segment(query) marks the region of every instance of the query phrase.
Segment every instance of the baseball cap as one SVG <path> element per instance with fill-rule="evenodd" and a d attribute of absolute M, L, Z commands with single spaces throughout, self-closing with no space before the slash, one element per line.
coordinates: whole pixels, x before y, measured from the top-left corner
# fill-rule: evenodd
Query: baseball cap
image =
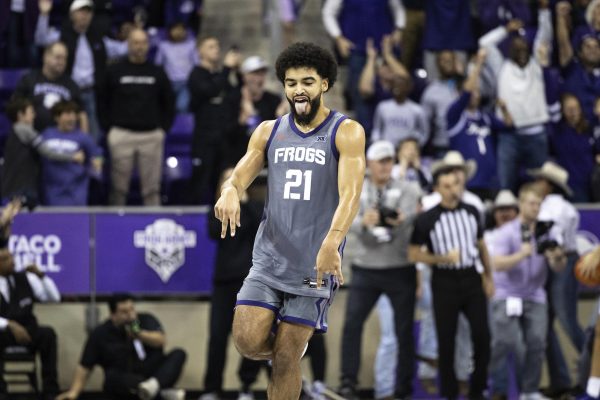
<path fill-rule="evenodd" d="M 251 56 L 246 58 L 241 65 L 240 70 L 243 73 L 248 73 L 266 69 L 268 68 L 268 64 L 262 57 L 258 56 Z"/>
<path fill-rule="evenodd" d="M 395 154 L 395 150 L 393 145 L 390 141 L 381 140 L 380 141 L 376 141 L 370 145 L 368 149 L 366 154 L 367 160 L 374 161 L 379 161 L 386 158 L 394 158 Z"/>
<path fill-rule="evenodd" d="M 69 7 L 69 12 L 72 12 L 86 7 L 91 8 L 93 8 L 93 1 L 91 0 L 74 0 L 71 4 L 70 9 Z"/>

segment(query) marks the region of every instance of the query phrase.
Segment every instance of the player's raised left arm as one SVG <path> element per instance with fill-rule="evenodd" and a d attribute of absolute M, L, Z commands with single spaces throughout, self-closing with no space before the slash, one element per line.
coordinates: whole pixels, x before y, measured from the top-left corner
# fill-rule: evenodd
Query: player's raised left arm
<path fill-rule="evenodd" d="M 336 137 L 335 144 L 339 152 L 338 177 L 339 202 L 333 217 L 329 232 L 324 240 L 316 259 L 317 279 L 317 285 L 320 286 L 323 274 L 327 273 L 338 276 L 339 283 L 343 285 L 343 277 L 341 271 L 341 258 L 338 250 L 344 239 L 359 209 L 359 203 L 365 171 L 365 135 L 364 130 L 360 124 L 351 120 L 346 120 L 340 124 Z"/>

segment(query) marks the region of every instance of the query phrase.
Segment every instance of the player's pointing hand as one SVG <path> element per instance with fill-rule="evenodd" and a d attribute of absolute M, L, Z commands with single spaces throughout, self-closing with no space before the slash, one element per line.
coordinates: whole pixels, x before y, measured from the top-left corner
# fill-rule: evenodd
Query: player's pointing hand
<path fill-rule="evenodd" d="M 221 221 L 222 225 L 221 238 L 225 238 L 227 232 L 227 228 L 229 225 L 231 237 L 235 236 L 236 228 L 240 226 L 240 202 L 237 190 L 231 186 L 230 187 L 226 187 L 221 191 L 221 195 L 214 207 L 215 213 L 215 217 Z"/>

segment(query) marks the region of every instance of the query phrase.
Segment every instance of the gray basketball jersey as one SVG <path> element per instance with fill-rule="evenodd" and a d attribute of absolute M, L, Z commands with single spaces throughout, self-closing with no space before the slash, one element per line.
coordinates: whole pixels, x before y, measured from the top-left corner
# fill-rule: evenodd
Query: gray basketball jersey
<path fill-rule="evenodd" d="M 328 282 L 318 290 L 307 282 L 307 278 L 316 281 L 316 258 L 323 241 L 331 226 L 332 219 L 339 202 L 338 185 L 338 160 L 339 156 L 335 143 L 335 135 L 340 124 L 346 117 L 341 113 L 331 110 L 327 118 L 311 132 L 303 133 L 297 128 L 291 114 L 286 114 L 277 120 L 266 146 L 266 152 L 268 164 L 268 195 L 264 211 L 263 219 L 258 230 L 254 246 L 252 267 L 248 275 L 278 290 L 297 295 L 328 298 L 333 285 L 334 277 L 327 275 L 323 277 Z"/>

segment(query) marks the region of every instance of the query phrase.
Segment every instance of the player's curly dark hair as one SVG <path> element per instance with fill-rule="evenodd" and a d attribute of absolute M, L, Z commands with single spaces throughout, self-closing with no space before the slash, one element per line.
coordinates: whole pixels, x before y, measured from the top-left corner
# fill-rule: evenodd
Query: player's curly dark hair
<path fill-rule="evenodd" d="M 333 55 L 327 50 L 312 43 L 304 42 L 298 42 L 290 46 L 281 53 L 278 58 L 275 65 L 277 77 L 284 84 L 286 70 L 293 68 L 314 68 L 320 77 L 329 81 L 328 90 L 332 88 L 337 78 L 337 64 Z"/>

